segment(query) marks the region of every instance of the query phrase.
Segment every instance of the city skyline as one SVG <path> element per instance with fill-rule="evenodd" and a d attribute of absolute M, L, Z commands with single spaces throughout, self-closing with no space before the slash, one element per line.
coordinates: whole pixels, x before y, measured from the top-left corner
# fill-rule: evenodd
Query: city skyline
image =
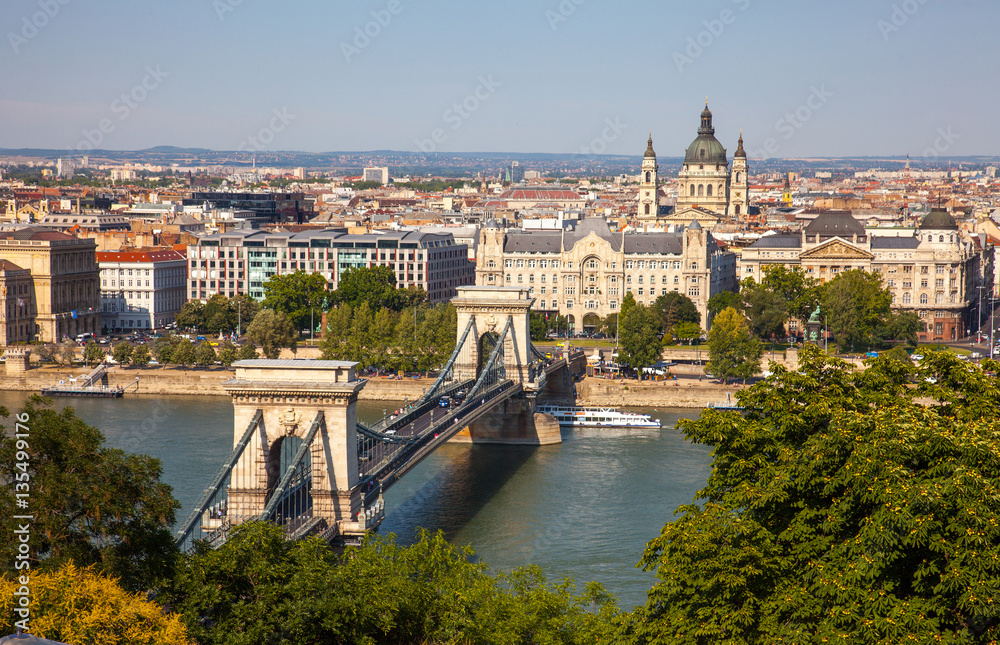
<path fill-rule="evenodd" d="M 948 3 L 917 0 L 811 6 L 784 1 L 763 5 L 754 0 L 723 0 L 695 5 L 630 3 L 611 12 L 593 0 L 509 4 L 497 9 L 446 1 L 431 6 L 397 0 L 338 7 L 306 2 L 295 8 L 242 0 L 183 0 L 155 8 L 108 0 L 97 7 L 67 0 L 12 0 L 0 11 L 6 43 L 1 45 L 10 80 L 0 94 L 0 112 L 11 125 L 0 139 L 1 148 L 142 150 L 162 145 L 220 150 L 475 152 L 638 155 L 650 130 L 659 156 L 678 157 L 694 137 L 707 94 L 720 141 L 732 156 L 741 129 L 750 159 L 820 157 L 912 157 L 916 162 L 996 153 L 1000 132 L 986 117 L 998 91 L 982 81 L 995 76 L 998 64 L 989 31 L 1000 9 L 981 0 Z M 941 46 L 960 33 L 961 47 Z"/>

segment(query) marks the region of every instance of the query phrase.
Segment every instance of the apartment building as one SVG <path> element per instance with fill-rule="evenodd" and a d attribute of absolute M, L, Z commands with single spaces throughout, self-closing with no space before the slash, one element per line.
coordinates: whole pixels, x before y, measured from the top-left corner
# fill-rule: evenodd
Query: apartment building
<path fill-rule="evenodd" d="M 102 326 L 107 330 L 145 330 L 159 328 L 174 322 L 177 314 L 186 300 L 187 263 L 185 254 L 172 249 L 150 248 L 113 252 L 97 252 L 97 258 L 100 270 Z"/>
<path fill-rule="evenodd" d="M 300 270 L 323 275 L 331 290 L 336 289 L 339 278 L 348 270 L 365 267 L 387 266 L 395 270 L 398 288 L 419 287 L 425 290 L 432 305 L 447 300 L 457 295 L 456 287 L 475 284 L 475 264 L 469 260 L 467 245 L 456 243 L 451 233 L 426 233 L 418 231 L 391 231 L 349 235 L 345 228 L 295 233 L 236 230 L 229 233 L 203 236 L 197 245 L 187 247 L 188 299 L 206 300 L 216 293 L 232 296 L 246 294 L 259 300 L 264 298 L 263 284 L 272 276 L 289 274 Z"/>

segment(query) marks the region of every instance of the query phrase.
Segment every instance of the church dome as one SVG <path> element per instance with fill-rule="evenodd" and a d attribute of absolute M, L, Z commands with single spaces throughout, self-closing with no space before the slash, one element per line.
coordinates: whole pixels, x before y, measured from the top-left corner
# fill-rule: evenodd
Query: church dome
<path fill-rule="evenodd" d="M 655 158 L 656 154 L 653 148 L 651 132 L 649 136 L 647 148 L 644 155 L 644 158 Z"/>
<path fill-rule="evenodd" d="M 959 227 L 953 217 L 947 212 L 943 210 L 932 210 L 923 220 L 920 226 L 921 230 L 958 230 Z"/>
<path fill-rule="evenodd" d="M 706 101 L 705 108 L 701 114 L 701 125 L 698 130 L 698 136 L 687 149 L 685 156 L 685 163 L 714 164 L 727 164 L 726 150 L 714 136 L 715 130 L 712 124 L 712 114 Z"/>

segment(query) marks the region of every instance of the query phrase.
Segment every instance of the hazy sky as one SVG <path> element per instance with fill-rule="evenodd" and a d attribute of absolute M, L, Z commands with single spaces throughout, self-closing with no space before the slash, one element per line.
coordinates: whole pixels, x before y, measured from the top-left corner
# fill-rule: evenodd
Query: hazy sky
<path fill-rule="evenodd" d="M 707 1 L 509 0 L 494 3 L 441 0 L 288 1 L 240 0 L 4 0 L 0 6 L 2 79 L 0 87 L 0 147 L 139 149 L 159 145 L 221 149 L 333 151 L 408 150 L 642 154 L 650 129 L 660 156 L 679 156 L 695 135 L 706 94 L 714 114 L 718 137 L 732 154 L 741 127 L 751 157 L 883 155 L 941 156 L 1000 153 L 1000 130 L 995 114 L 1000 95 L 1000 4 L 993 0 L 711 0 Z"/>

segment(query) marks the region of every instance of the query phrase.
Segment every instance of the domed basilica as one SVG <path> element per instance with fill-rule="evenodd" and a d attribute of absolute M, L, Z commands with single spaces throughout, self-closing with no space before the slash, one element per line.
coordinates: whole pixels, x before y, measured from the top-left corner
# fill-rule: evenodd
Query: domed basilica
<path fill-rule="evenodd" d="M 724 218 L 734 220 L 747 214 L 749 205 L 748 195 L 747 158 L 741 134 L 731 169 L 726 150 L 715 136 L 711 112 L 706 102 L 697 136 L 687 149 L 679 176 L 677 204 L 672 212 L 659 207 L 656 157 L 650 136 L 641 169 L 638 214 L 639 221 L 644 223 L 700 220 L 709 224 Z"/>

